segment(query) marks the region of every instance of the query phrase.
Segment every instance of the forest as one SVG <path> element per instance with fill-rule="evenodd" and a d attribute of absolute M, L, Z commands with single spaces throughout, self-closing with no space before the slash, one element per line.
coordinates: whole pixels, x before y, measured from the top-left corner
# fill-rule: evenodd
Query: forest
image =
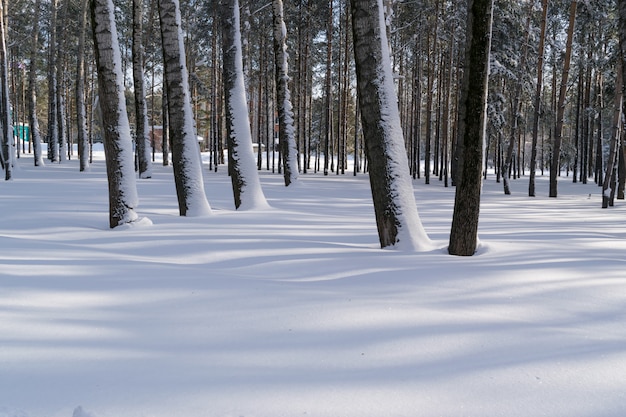
<path fill-rule="evenodd" d="M 325 175 L 353 175 L 369 171 L 357 92 L 351 7 L 347 0 L 280 2 L 284 32 L 284 58 L 276 53 L 276 4 L 266 1 L 231 2 L 182 0 L 178 6 L 188 93 L 195 132 L 203 152 L 211 154 L 209 170 L 217 170 L 233 152 L 235 144 L 229 143 L 230 125 L 225 69 L 225 11 L 235 3 L 240 11 L 238 29 L 250 138 L 254 145 L 257 171 L 285 172 L 286 186 L 290 175 L 321 172 Z M 612 0 L 564 1 L 495 0 L 493 4 L 485 135 L 484 175 L 493 174 L 508 195 L 511 180 L 528 180 L 528 196 L 535 196 L 535 176 L 550 173 L 550 197 L 557 197 L 557 178 L 585 184 L 591 180 L 603 188 L 603 207 L 613 206 L 615 198 L 623 199 L 626 180 L 622 118 L 622 73 L 618 5 Z M 106 100 L 98 94 L 96 57 L 89 0 L 4 0 L 3 29 L 3 111 L 6 129 L 3 163 L 7 180 L 12 176 L 6 156 L 11 152 L 18 158 L 33 157 L 37 166 L 46 158 L 55 164 L 79 157 L 82 171 L 89 165 L 91 145 L 104 140 L 102 103 Z M 468 60 L 466 56 L 468 1 L 432 0 L 384 0 L 383 5 L 390 60 L 410 175 L 426 184 L 437 181 L 447 187 L 456 184 L 460 146 L 462 86 Z M 121 65 L 122 89 L 136 154 L 135 168 L 140 178 L 150 177 L 149 165 L 159 151 L 164 165 L 177 158 L 175 138 L 169 137 L 169 124 L 168 109 L 176 104 L 167 100 L 166 49 L 160 1 L 138 0 L 113 4 Z M 291 149 L 282 146 L 283 129 L 281 104 L 286 89 L 290 101 Z M 275 75 L 278 68 L 285 68 L 284 83 Z M 41 155 L 41 143 L 46 143 L 47 155 Z"/>
<path fill-rule="evenodd" d="M 577 417 L 626 415 L 626 290 L 623 255 L 626 251 L 626 205 L 620 203 L 625 183 L 623 109 L 626 1 L 592 0 L 260 0 L 0 0 L 0 148 L 6 181 L 0 181 L 0 417 L 297 417 Z"/>

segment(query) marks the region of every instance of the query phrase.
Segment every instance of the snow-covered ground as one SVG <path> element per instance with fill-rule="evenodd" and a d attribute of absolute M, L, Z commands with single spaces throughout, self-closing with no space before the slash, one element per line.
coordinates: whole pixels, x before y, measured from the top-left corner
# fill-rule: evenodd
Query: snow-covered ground
<path fill-rule="evenodd" d="M 138 180 L 140 215 L 150 220 L 122 230 L 108 230 L 107 187 L 103 161 L 95 162 L 90 172 L 79 173 L 76 160 L 35 169 L 30 155 L 21 159 L 13 181 L 0 183 L 0 417 L 299 417 L 494 417 L 624 417 L 626 411 L 626 202 L 602 211 L 598 187 L 561 180 L 558 199 L 548 199 L 546 178 L 538 177 L 538 198 L 527 198 L 527 178 L 512 181 L 513 196 L 505 196 L 492 176 L 485 184 L 480 232 L 482 244 L 479 255 L 467 259 L 446 254 L 454 191 L 435 180 L 429 187 L 415 181 L 416 200 L 425 229 L 440 248 L 426 254 L 379 250 L 367 176 L 301 175 L 297 187 L 284 188 L 282 175 L 261 172 L 261 181 L 272 210 L 234 212 L 230 182 L 223 167 L 216 173 L 205 170 L 205 188 L 214 214 L 199 218 L 179 218 L 171 168 L 154 164 L 154 179 Z"/>

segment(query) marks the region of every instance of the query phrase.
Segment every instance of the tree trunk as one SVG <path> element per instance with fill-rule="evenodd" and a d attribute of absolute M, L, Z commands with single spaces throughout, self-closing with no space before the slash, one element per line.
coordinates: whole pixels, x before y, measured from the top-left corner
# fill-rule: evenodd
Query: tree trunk
<path fill-rule="evenodd" d="M 77 110 L 76 114 L 77 118 L 77 134 L 79 161 L 79 169 L 81 172 L 89 169 L 89 144 L 87 128 L 85 92 L 85 43 L 87 20 L 87 13 L 89 0 L 82 0 L 79 40 L 77 55 L 76 80 L 76 102 Z"/>
<path fill-rule="evenodd" d="M 510 184 L 510 168 L 513 161 L 513 152 L 514 146 L 517 140 L 518 127 L 522 109 L 522 96 L 524 81 L 523 75 L 525 71 L 527 55 L 527 47 L 529 39 L 532 8 L 532 4 L 530 2 L 526 26 L 526 34 L 522 49 L 520 65 L 519 77 L 513 90 L 513 98 L 510 134 L 505 157 L 503 163 L 503 186 L 505 195 L 511 195 Z"/>
<path fill-rule="evenodd" d="M 288 186 L 296 181 L 298 176 L 297 159 L 298 158 L 295 140 L 293 113 L 288 84 L 289 79 L 288 70 L 286 36 L 286 28 L 283 15 L 283 4 L 282 0 L 273 0 L 273 17 L 274 39 L 275 70 L 277 101 L 277 106 L 279 122 L 279 145 L 281 153 L 283 165 L 285 186 Z"/>
<path fill-rule="evenodd" d="M 191 104 L 187 70 L 185 60 L 185 53 L 183 44 L 180 12 L 178 0 L 158 0 L 164 62 L 165 76 L 168 104 L 169 128 L 173 168 L 180 216 L 198 216 L 210 214 L 210 208 L 205 194 L 202 173 L 202 163 L 195 129 Z"/>
<path fill-rule="evenodd" d="M 542 10 L 541 29 L 539 41 L 536 90 L 534 100 L 532 136 L 529 182 L 529 197 L 536 197 L 535 185 L 537 153 L 539 126 L 539 121 L 540 111 L 543 80 L 543 67 L 545 44 L 545 37 L 547 20 L 548 0 L 542 0 Z"/>
<path fill-rule="evenodd" d="M 222 14 L 222 28 L 223 74 L 227 137 L 229 152 L 229 167 L 236 209 L 260 209 L 269 207 L 262 190 L 254 158 L 246 97 L 243 67 L 238 0 L 222 0 L 221 4 Z"/>
<path fill-rule="evenodd" d="M 431 250 L 431 244 L 418 216 L 404 143 L 394 86 L 381 0 L 351 0 L 353 35 L 359 104 L 370 173 L 370 182 L 380 243 L 382 248 L 394 246 L 410 250 Z"/>
<path fill-rule="evenodd" d="M 549 197 L 557 198 L 557 193 L 558 177 L 560 170 L 560 154 L 564 120 L 565 100 L 567 93 L 567 88 L 572 49 L 572 45 L 577 5 L 577 0 L 571 1 L 568 33 L 567 38 L 565 53 L 563 72 L 558 100 L 555 133 L 553 140 L 551 165 L 550 166 L 550 174 Z"/>
<path fill-rule="evenodd" d="M 132 45 L 133 67 L 133 76 L 135 107 L 135 111 L 136 149 L 139 178 L 150 178 L 152 174 L 150 151 L 150 139 L 148 126 L 147 109 L 147 104 L 145 95 L 144 76 L 143 25 L 143 0 L 133 0 L 133 38 Z"/>
<path fill-rule="evenodd" d="M 11 180 L 13 167 L 13 148 L 12 150 L 13 133 L 10 112 L 8 73 L 8 66 L 6 42 L 7 33 L 5 25 L 5 19 L 4 6 L 0 5 L 0 124 L 2 139 L 1 138 L 2 161 L 5 172 L 5 180 Z"/>
<path fill-rule="evenodd" d="M 57 40 L 56 42 L 57 34 L 57 11 L 58 0 L 51 0 L 50 6 L 51 8 L 51 19 L 49 39 L 48 62 L 48 118 L 47 123 L 48 127 L 47 132 L 48 157 L 54 163 L 60 162 L 59 155 L 59 143 L 57 109 L 57 73 L 56 69 L 57 61 Z"/>
<path fill-rule="evenodd" d="M 97 69 L 100 101 L 102 112 L 106 166 L 109 189 L 109 224 L 111 228 L 138 220 L 135 211 L 138 201 L 135 181 L 131 134 L 125 104 L 123 86 L 123 79 L 120 53 L 114 16 L 114 8 L 112 0 L 91 0 L 91 10 L 92 28 Z"/>
<path fill-rule="evenodd" d="M 33 148 L 34 166 L 44 166 L 41 142 L 42 142 L 41 135 L 39 128 L 39 123 L 36 110 L 37 108 L 37 60 L 39 53 L 39 20 L 41 5 L 41 0 L 36 0 L 34 8 L 33 25 L 33 31 L 31 45 L 28 81 L 28 86 L 29 106 L 28 108 L 31 140 Z"/>
<path fill-rule="evenodd" d="M 460 114 L 464 116 L 463 143 L 463 153 L 460 163 L 461 173 L 456 193 L 448 252 L 453 255 L 470 256 L 476 252 L 478 241 L 478 223 L 480 207 L 480 196 L 482 184 L 482 168 L 484 149 L 486 121 L 486 107 L 493 4 L 493 0 L 468 0 L 468 19 L 466 39 L 466 68 L 463 83 L 463 100 L 460 104 L 463 108 Z"/>

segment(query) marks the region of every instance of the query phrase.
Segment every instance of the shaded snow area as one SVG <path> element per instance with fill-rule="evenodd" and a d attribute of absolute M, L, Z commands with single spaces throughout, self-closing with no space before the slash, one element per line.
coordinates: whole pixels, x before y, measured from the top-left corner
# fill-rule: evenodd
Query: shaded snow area
<path fill-rule="evenodd" d="M 79 173 L 77 160 L 34 168 L 31 157 L 19 159 L 14 181 L 1 183 L 0 260 L 0 417 L 496 417 L 623 417 L 626 413 L 626 203 L 602 211 L 599 188 L 561 178 L 559 199 L 549 199 L 547 179 L 538 176 L 537 199 L 526 198 L 527 178 L 512 181 L 513 196 L 505 196 L 492 177 L 486 181 L 481 218 L 479 255 L 467 259 L 446 254 L 454 195 L 454 189 L 414 182 L 422 222 L 437 248 L 431 252 L 413 253 L 379 249 L 367 176 L 301 175 L 299 188 L 284 187 L 282 175 L 261 172 L 261 181 L 272 210 L 235 212 L 230 182 L 224 166 L 216 173 L 205 170 L 205 188 L 214 213 L 202 218 L 179 217 L 171 168 L 154 163 L 154 178 L 138 181 L 140 216 L 148 219 L 136 227 L 108 230 L 107 186 L 103 160 L 95 161 L 89 172 Z"/>

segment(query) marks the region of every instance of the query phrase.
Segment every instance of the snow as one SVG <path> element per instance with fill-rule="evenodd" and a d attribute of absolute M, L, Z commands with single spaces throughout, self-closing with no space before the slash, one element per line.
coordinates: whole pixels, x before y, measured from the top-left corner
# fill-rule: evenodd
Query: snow
<path fill-rule="evenodd" d="M 527 198 L 527 178 L 511 181 L 513 195 L 505 197 L 492 176 L 485 182 L 481 214 L 481 250 L 474 257 L 453 257 L 446 254 L 455 189 L 414 181 L 420 214 L 436 248 L 430 252 L 380 251 L 367 175 L 345 176 L 302 175 L 299 188 L 285 188 L 281 174 L 259 173 L 273 211 L 235 211 L 227 169 L 206 173 L 205 189 L 213 208 L 212 217 L 179 217 L 172 168 L 154 164 L 153 179 L 138 182 L 140 215 L 153 221 L 122 229 L 108 229 L 106 174 L 100 151 L 90 171 L 79 173 L 78 160 L 34 168 L 31 157 L 22 156 L 13 181 L 1 183 L 3 212 L 0 228 L 0 417 L 68 417 L 275 416 L 354 417 L 408 416 L 619 417 L 626 415 L 626 283 L 624 268 L 626 205 L 619 200 L 613 209 L 601 210 L 598 186 L 574 184 L 562 177 L 559 199 L 548 199 L 548 177 L 537 176 L 537 198 Z"/>

